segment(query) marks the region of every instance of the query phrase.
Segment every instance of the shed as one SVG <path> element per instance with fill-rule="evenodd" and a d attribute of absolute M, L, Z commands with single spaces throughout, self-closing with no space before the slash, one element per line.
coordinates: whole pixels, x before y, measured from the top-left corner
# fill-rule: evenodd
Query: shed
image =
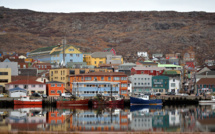
<path fill-rule="evenodd" d="M 17 87 L 16 88 L 10 89 L 9 90 L 9 97 L 16 97 L 27 96 L 27 90 Z"/>

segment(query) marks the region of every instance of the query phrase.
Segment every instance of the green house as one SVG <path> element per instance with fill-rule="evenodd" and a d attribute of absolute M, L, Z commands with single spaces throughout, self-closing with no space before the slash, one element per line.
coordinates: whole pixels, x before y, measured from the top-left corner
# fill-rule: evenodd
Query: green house
<path fill-rule="evenodd" d="M 169 88 L 169 77 L 167 76 L 153 76 L 152 79 L 152 92 L 158 92 L 162 94 L 166 94 L 164 93 L 168 92 Z"/>

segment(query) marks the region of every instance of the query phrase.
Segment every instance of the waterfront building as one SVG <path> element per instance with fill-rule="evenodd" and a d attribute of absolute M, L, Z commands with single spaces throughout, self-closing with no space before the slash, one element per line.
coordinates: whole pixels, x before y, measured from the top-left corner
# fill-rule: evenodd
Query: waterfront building
<path fill-rule="evenodd" d="M 127 88 L 128 82 L 128 80 L 127 75 L 121 72 L 94 72 L 92 73 L 88 73 L 76 75 L 70 75 L 70 83 L 76 82 L 80 83 L 78 82 L 96 81 L 111 82 L 119 82 L 119 94 L 121 95 L 128 96 Z M 73 90 L 73 86 L 74 85 L 70 84 L 70 89 Z"/>
<path fill-rule="evenodd" d="M 18 97 L 27 96 L 27 90 L 17 87 L 16 87 L 12 89 L 9 89 L 9 97 Z"/>
<path fill-rule="evenodd" d="M 177 92 L 178 94 L 182 86 L 180 85 L 182 85 L 181 76 L 181 71 L 177 70 L 165 70 L 162 75 L 164 76 L 168 76 L 169 78 L 169 85 L 168 90 L 169 88 L 168 92 L 173 92 L 177 94 Z"/>
<path fill-rule="evenodd" d="M 47 86 L 47 95 L 50 96 L 61 96 L 61 93 L 64 93 L 64 83 L 62 82 L 54 81 L 50 81 L 45 84 L 47 84 L 46 88 Z"/>
<path fill-rule="evenodd" d="M 206 71 L 204 72 L 203 72 L 199 74 L 196 75 L 196 79 L 197 83 L 201 78 L 215 78 L 215 71 Z"/>
<path fill-rule="evenodd" d="M 3 91 L 4 86 L 5 88 L 5 84 L 12 82 L 11 81 L 11 68 L 0 68 L 0 93 L 4 92 Z"/>
<path fill-rule="evenodd" d="M 197 92 L 198 94 L 203 93 L 209 92 L 210 93 L 214 93 L 215 91 L 215 78 L 201 78 L 197 83 Z"/>
<path fill-rule="evenodd" d="M 131 70 L 131 75 L 136 74 L 146 74 L 154 76 L 159 75 L 161 75 L 164 71 L 165 68 L 161 67 L 133 67 Z"/>
<path fill-rule="evenodd" d="M 120 82 L 113 82 L 99 81 L 95 80 L 93 81 L 77 82 L 73 82 L 71 83 L 72 87 L 72 93 L 78 96 L 83 97 L 94 97 L 98 94 L 102 94 L 104 96 L 111 96 L 111 92 L 113 96 L 115 96 L 119 95 L 120 91 L 119 89 L 120 87 Z"/>
<path fill-rule="evenodd" d="M 129 79 L 132 83 L 132 92 L 133 94 L 137 93 L 135 94 L 143 93 L 147 93 L 151 92 L 152 84 L 152 75 L 144 74 L 133 74 L 135 75 L 131 75 L 129 78 Z"/>
<path fill-rule="evenodd" d="M 71 68 L 59 68 L 57 69 L 50 69 L 49 72 L 49 77 L 50 81 L 56 81 L 63 82 L 65 84 L 65 88 L 68 89 L 70 89 L 70 84 L 69 75 L 76 75 L 88 73 L 93 72 L 112 72 L 112 69 L 107 69 L 91 68 L 73 68 L 75 69 Z"/>
<path fill-rule="evenodd" d="M 152 92 L 158 93 L 158 92 L 162 94 L 166 94 L 164 93 L 168 92 L 169 88 L 169 77 L 165 76 L 153 76 L 152 79 Z"/>
<path fill-rule="evenodd" d="M 31 80 L 16 80 L 18 81 L 14 81 L 9 83 L 5 85 L 6 90 L 7 90 L 18 87 L 27 90 L 27 94 L 30 95 L 33 93 L 47 94 L 46 93 L 46 87 L 45 83 L 43 83 Z"/>

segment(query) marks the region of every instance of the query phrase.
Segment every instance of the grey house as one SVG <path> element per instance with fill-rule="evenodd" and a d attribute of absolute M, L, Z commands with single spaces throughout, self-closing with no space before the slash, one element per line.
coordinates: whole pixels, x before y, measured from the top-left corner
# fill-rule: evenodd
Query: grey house
<path fill-rule="evenodd" d="M 106 58 L 107 58 L 106 63 L 109 64 L 121 64 L 121 62 L 122 56 L 120 55 L 107 55 Z"/>
<path fill-rule="evenodd" d="M 18 69 L 18 75 L 21 76 L 37 76 L 38 71 L 37 68 L 29 68 L 25 69 L 23 68 L 21 69 L 22 68 Z"/>
<path fill-rule="evenodd" d="M 132 92 L 133 94 L 138 93 L 146 93 L 151 92 L 152 84 L 152 77 L 151 75 L 143 74 L 133 74 L 135 75 L 131 75 L 130 80 L 132 83 Z"/>
<path fill-rule="evenodd" d="M 17 76 L 18 74 L 18 63 L 16 62 L 0 62 L 0 68 L 11 68 L 11 76 Z"/>
<path fill-rule="evenodd" d="M 132 63 L 125 63 L 120 65 L 119 64 L 118 70 L 119 72 L 123 72 L 127 75 L 130 76 L 131 72 L 131 69 L 134 67 L 136 67 L 136 64 Z"/>

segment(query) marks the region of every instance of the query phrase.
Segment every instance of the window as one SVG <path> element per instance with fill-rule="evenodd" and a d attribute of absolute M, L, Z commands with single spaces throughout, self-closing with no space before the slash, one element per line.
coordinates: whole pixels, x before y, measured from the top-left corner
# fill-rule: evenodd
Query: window
<path fill-rule="evenodd" d="M 55 84 L 51 84 L 51 87 L 55 87 Z"/>
<path fill-rule="evenodd" d="M 91 77 L 85 77 L 85 80 L 91 80 Z"/>
<path fill-rule="evenodd" d="M 39 85 L 39 87 L 43 87 L 43 85 Z"/>
<path fill-rule="evenodd" d="M 109 82 L 111 79 L 111 77 L 108 77 Z"/>
<path fill-rule="evenodd" d="M 55 92 L 55 90 L 51 90 L 51 93 L 54 94 Z"/>
<path fill-rule="evenodd" d="M 114 77 L 114 80 L 120 80 L 120 77 Z"/>
<path fill-rule="evenodd" d="M 104 79 L 104 77 L 101 77 L 102 82 Z"/>
<path fill-rule="evenodd" d="M 94 77 L 94 81 L 98 80 L 97 79 L 97 77 Z"/>
<path fill-rule="evenodd" d="M 73 57 L 73 54 L 70 54 L 70 57 Z"/>
<path fill-rule="evenodd" d="M 28 87 L 28 85 L 24 85 L 24 89 L 27 89 Z"/>
<path fill-rule="evenodd" d="M 59 90 L 56 92 L 59 94 L 61 94 L 61 91 Z"/>
<path fill-rule="evenodd" d="M 61 84 L 57 84 L 57 87 L 61 87 L 62 85 Z"/>
<path fill-rule="evenodd" d="M 171 87 L 175 87 L 175 83 L 171 83 Z"/>
<path fill-rule="evenodd" d="M 0 75 L 8 75 L 8 72 L 0 72 Z"/>
<path fill-rule="evenodd" d="M 173 82 L 175 82 L 175 79 L 173 79 Z"/>
<path fill-rule="evenodd" d="M 70 62 L 73 62 L 73 59 L 70 59 Z"/>
<path fill-rule="evenodd" d="M 127 84 L 121 84 L 121 87 L 127 87 Z"/>
<path fill-rule="evenodd" d="M 74 49 L 69 49 L 69 51 L 74 51 Z"/>
<path fill-rule="evenodd" d="M 70 70 L 70 74 L 75 74 L 75 70 Z"/>
<path fill-rule="evenodd" d="M 133 84 L 136 85 L 136 83 Z"/>
<path fill-rule="evenodd" d="M 153 73 L 153 70 L 152 70 L 149 72 Z"/>
<path fill-rule="evenodd" d="M 35 86 L 36 85 L 32 85 L 30 86 L 34 88 Z"/>
<path fill-rule="evenodd" d="M 84 74 L 85 72 L 85 70 L 80 70 L 80 74 Z"/>
<path fill-rule="evenodd" d="M 81 54 L 76 54 L 76 57 L 79 57 L 80 55 Z"/>
<path fill-rule="evenodd" d="M 96 64 L 96 60 L 94 63 Z"/>
<path fill-rule="evenodd" d="M 0 79 L 0 83 L 8 83 L 8 79 Z"/>

